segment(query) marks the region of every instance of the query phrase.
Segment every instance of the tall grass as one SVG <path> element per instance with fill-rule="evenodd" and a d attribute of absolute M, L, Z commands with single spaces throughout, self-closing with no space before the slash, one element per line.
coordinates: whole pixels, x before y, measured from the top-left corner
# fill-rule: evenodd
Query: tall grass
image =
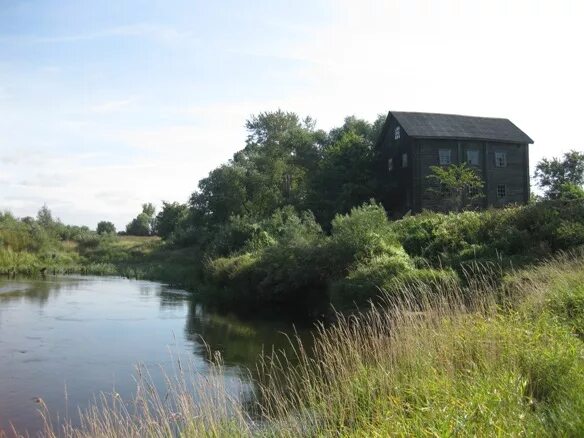
<path fill-rule="evenodd" d="M 223 386 L 220 361 L 215 364 L 209 377 L 196 376 L 180 367 L 177 379 L 169 379 L 167 392 L 159 393 L 141 379 L 135 400 L 124 402 L 115 397 L 96 404 L 82 414 L 82 427 L 53 427 L 48 420 L 43 434 L 50 437 L 237 436 L 464 436 L 535 435 L 583 436 L 584 432 L 584 345 L 581 339 L 584 327 L 584 252 L 559 256 L 537 267 L 507 276 L 502 287 L 486 267 L 475 266 L 472 281 L 464 288 L 454 284 L 444 285 L 441 290 L 420 284 L 410 284 L 398 294 L 386 295 L 383 303 L 353 316 L 339 315 L 335 325 L 317 327 L 313 348 L 308 352 L 300 341 L 291 338 L 294 357 L 277 351 L 260 361 L 255 372 L 256 391 L 252 399 L 230 395 Z"/>

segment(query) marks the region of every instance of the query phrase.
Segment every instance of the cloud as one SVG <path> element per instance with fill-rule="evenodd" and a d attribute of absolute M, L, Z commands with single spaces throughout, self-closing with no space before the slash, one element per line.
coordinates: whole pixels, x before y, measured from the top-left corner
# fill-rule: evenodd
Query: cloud
<path fill-rule="evenodd" d="M 142 202 L 185 201 L 203 176 L 244 146 L 246 135 L 244 124 L 249 115 L 278 108 L 317 118 L 319 128 L 327 129 L 339 125 L 348 114 L 370 119 L 391 109 L 509 117 L 537 141 L 531 149 L 532 166 L 543 156 L 559 155 L 570 148 L 583 146 L 572 142 L 578 138 L 579 104 L 584 98 L 580 80 L 584 73 L 583 61 L 576 54 L 584 33 L 579 21 L 583 11 L 582 3 L 515 1 L 377 1 L 329 0 L 323 19 L 305 20 L 267 14 L 244 23 L 233 35 L 268 29 L 267 34 L 241 41 L 229 40 L 231 33 L 217 37 L 213 32 L 205 33 L 204 47 L 193 61 L 190 44 L 200 44 L 192 31 L 148 22 L 65 35 L 0 36 L 0 43 L 37 44 L 44 65 L 35 67 L 36 76 L 27 76 L 29 61 L 19 71 L 18 63 L 6 65 L 0 86 L 0 100 L 11 98 L 0 118 L 0 182 L 0 207 L 14 208 L 16 214 L 33 214 L 45 201 L 65 222 L 93 224 L 102 219 L 113 220 L 119 228 L 136 215 Z M 134 38 L 146 47 L 153 42 L 172 45 L 172 50 L 156 52 L 156 62 L 164 63 L 164 70 L 137 70 L 132 63 L 108 65 L 108 59 L 88 60 L 100 64 L 96 70 L 84 59 L 81 64 L 72 59 L 55 60 L 53 45 L 102 39 L 108 44 Z M 121 73 L 131 79 L 117 82 Z M 51 63 L 63 64 L 62 72 Z"/>

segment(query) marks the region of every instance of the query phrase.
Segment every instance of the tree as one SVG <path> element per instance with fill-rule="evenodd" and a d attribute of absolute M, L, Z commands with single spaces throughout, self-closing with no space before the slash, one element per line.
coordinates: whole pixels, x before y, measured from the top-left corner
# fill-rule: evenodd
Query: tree
<path fill-rule="evenodd" d="M 545 190 L 545 196 L 549 199 L 559 199 L 562 193 L 562 185 L 568 183 L 580 187 L 584 184 L 584 153 L 573 150 L 564 154 L 562 159 L 555 158 L 549 159 L 544 158 L 536 165 L 535 177 L 538 181 L 538 185 Z"/>
<path fill-rule="evenodd" d="M 468 167 L 465 162 L 459 165 L 452 164 L 446 167 L 434 166 L 429 167 L 433 173 L 426 178 L 436 182 L 440 189 L 432 188 L 430 190 L 449 203 L 449 209 L 456 211 L 462 210 L 471 206 L 479 199 L 483 196 L 481 192 L 484 185 L 483 181 L 474 169 Z"/>
<path fill-rule="evenodd" d="M 188 209 L 187 205 L 176 202 L 171 203 L 169 202 L 163 201 L 163 207 L 156 217 L 154 223 L 154 233 L 166 240 L 174 232 L 181 222 L 185 220 L 188 215 Z"/>
<path fill-rule="evenodd" d="M 98 234 L 115 234 L 116 230 L 115 226 L 112 222 L 106 221 L 101 221 L 97 224 L 97 228 L 96 230 Z"/>
<path fill-rule="evenodd" d="M 151 203 L 146 203 L 142 204 L 142 212 L 153 219 L 155 212 L 155 208 L 153 204 Z"/>
<path fill-rule="evenodd" d="M 561 185 L 560 184 L 558 198 L 564 200 L 584 200 L 584 190 L 581 186 L 570 183 L 565 183 Z"/>
<path fill-rule="evenodd" d="M 214 170 L 204 179 L 200 181 L 197 191 L 191 195 L 189 203 L 193 213 L 192 217 L 197 226 L 214 227 L 227 223 L 230 217 L 238 215 L 248 215 L 261 219 L 269 216 L 277 209 L 289 204 L 304 210 L 308 191 L 308 179 L 317 171 L 319 158 L 319 145 L 325 137 L 323 131 L 314 131 L 314 121 L 309 118 L 301 120 L 296 114 L 280 111 L 268 112 L 253 116 L 247 122 L 248 135 L 245 148 L 234 155 L 232 160 Z"/>
<path fill-rule="evenodd" d="M 152 227 L 154 219 L 155 207 L 150 203 L 146 203 L 142 205 L 142 212 L 135 218 L 126 226 L 126 233 L 130 235 L 143 236 L 149 236 L 152 232 Z"/>
<path fill-rule="evenodd" d="M 50 210 L 47 206 L 46 204 L 38 211 L 37 216 L 37 222 L 42 226 L 46 228 L 52 227 L 55 223 Z"/>
<path fill-rule="evenodd" d="M 365 126 L 356 119 L 350 120 L 361 129 L 354 131 L 350 129 L 345 131 L 337 138 L 339 131 L 334 131 L 333 136 L 337 139 L 331 144 L 326 146 L 322 152 L 322 157 L 318 171 L 312 178 L 312 187 L 309 206 L 321 224 L 327 226 L 336 214 L 344 214 L 350 211 L 352 207 L 362 204 L 375 196 L 374 161 L 373 144 L 362 132 L 367 130 Z"/>

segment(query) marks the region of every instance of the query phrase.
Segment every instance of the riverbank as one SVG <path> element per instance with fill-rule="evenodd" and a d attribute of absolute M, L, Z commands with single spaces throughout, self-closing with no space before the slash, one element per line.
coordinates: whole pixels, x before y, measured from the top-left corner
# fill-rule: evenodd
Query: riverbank
<path fill-rule="evenodd" d="M 180 430 L 184 436 L 379 436 L 474 435 L 544 435 L 578 436 L 584 433 L 584 305 L 584 254 L 580 252 L 559 256 L 538 266 L 506 275 L 502 284 L 497 287 L 486 274 L 469 287 L 444 290 L 421 301 L 407 298 L 424 294 L 411 285 L 398 300 L 388 296 L 385 305 L 339 321 L 331 327 L 319 329 L 313 349 L 309 352 L 297 344 L 295 364 L 283 356 L 268 356 L 259 366 L 256 399 L 244 401 L 226 394 L 199 399 L 210 387 L 221 388 L 221 361 L 216 358 L 214 379 L 198 380 L 190 387 L 190 374 L 181 372 L 167 395 L 139 390 L 137 399 L 124 405 L 119 399 L 87 411 L 83 429 L 65 429 L 62 436 L 172 436 Z M 47 426 L 46 435 L 55 436 L 58 431 Z"/>
<path fill-rule="evenodd" d="M 343 311 L 353 311 L 377 300 L 380 290 L 398 296 L 404 287 L 421 283 L 435 292 L 450 287 L 464 287 L 477 267 L 498 266 L 490 275 L 500 281 L 505 274 L 520 267 L 528 267 L 561 251 L 569 251 L 584 244 L 584 202 L 580 200 L 541 201 L 525 206 L 444 214 L 428 212 L 391 221 L 383 207 L 372 202 L 353 208 L 349 213 L 335 217 L 326 233 L 310 212 L 298 212 L 291 207 L 279 209 L 266 219 L 236 218 L 213 232 L 189 243 L 152 236 L 99 235 L 95 232 L 63 233 L 13 219 L 0 224 L 0 275 L 40 275 L 50 273 L 77 273 L 120 276 L 159 281 L 194 292 L 199 300 L 218 308 L 243 313 L 262 313 L 286 317 L 321 318 L 333 308 Z"/>

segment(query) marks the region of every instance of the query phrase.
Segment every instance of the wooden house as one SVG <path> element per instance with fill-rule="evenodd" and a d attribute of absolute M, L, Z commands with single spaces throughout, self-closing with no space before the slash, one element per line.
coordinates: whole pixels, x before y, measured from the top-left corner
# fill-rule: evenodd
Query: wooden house
<path fill-rule="evenodd" d="M 424 210 L 446 211 L 448 204 L 436 196 L 437 190 L 433 190 L 433 181 L 427 177 L 432 173 L 431 166 L 443 166 L 464 163 L 475 169 L 484 182 L 483 192 L 479 198 L 477 208 L 497 207 L 512 203 L 527 204 L 530 195 L 529 156 L 528 145 L 534 141 L 508 119 L 425 113 L 390 111 L 376 145 L 378 161 L 378 176 L 381 182 L 382 202 L 391 214 L 398 215 L 411 211 L 415 213 Z"/>

